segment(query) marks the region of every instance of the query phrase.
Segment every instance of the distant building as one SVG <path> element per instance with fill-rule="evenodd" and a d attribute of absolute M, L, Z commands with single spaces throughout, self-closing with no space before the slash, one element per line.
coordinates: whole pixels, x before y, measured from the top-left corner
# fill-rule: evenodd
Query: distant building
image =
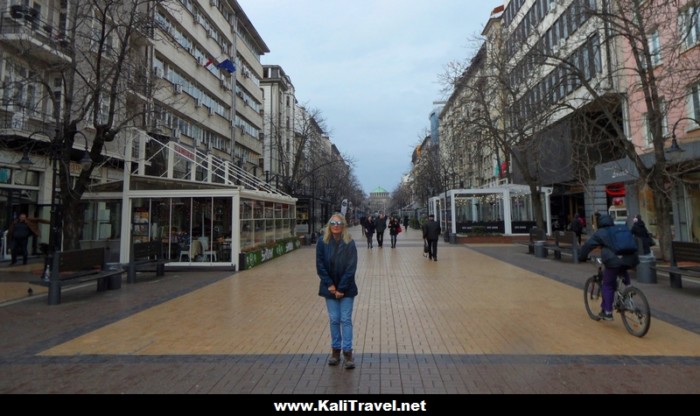
<path fill-rule="evenodd" d="M 370 213 L 374 213 L 379 211 L 383 211 L 387 214 L 390 214 L 386 211 L 390 208 L 390 193 L 386 190 L 379 186 L 374 190 L 370 192 L 369 201 Z"/>

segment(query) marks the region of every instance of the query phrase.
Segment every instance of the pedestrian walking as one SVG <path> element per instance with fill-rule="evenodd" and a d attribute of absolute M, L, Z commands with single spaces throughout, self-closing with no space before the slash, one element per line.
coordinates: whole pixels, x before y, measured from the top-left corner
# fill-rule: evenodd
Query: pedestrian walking
<path fill-rule="evenodd" d="M 439 223 L 434 220 L 434 215 L 430 214 L 427 222 L 423 225 L 422 230 L 423 234 L 423 238 L 425 242 L 428 246 L 429 250 L 428 254 L 429 260 L 437 261 L 437 245 L 439 237 L 441 233 L 441 228 Z"/>
<path fill-rule="evenodd" d="M 50 221 L 37 218 L 28 218 L 26 213 L 21 213 L 17 219 L 10 225 L 8 232 L 8 240 L 11 241 L 11 265 L 16 264 L 18 256 L 22 256 L 23 262 L 26 266 L 28 259 L 28 250 L 27 246 L 29 238 L 33 235 L 36 236 L 40 236 L 40 231 L 38 223 L 50 223 Z"/>
<path fill-rule="evenodd" d="M 367 241 L 367 248 L 369 249 L 373 248 L 373 235 L 375 230 L 375 226 L 374 221 L 372 216 L 370 216 L 365 219 L 364 233 L 366 237 Z"/>
<path fill-rule="evenodd" d="M 355 368 L 353 356 L 353 327 L 352 318 L 354 299 L 358 292 L 355 277 L 357 265 L 357 252 L 355 243 L 349 232 L 345 218 L 342 214 L 335 213 L 328 222 L 322 237 L 317 244 L 316 257 L 316 263 L 317 273 L 320 279 L 319 290 L 319 296 L 325 297 L 330 326 L 331 344 L 331 355 L 327 365 L 334 366 L 339 365 L 342 351 L 345 369 L 351 369 Z"/>
<path fill-rule="evenodd" d="M 405 215 L 403 218 L 403 229 L 407 231 L 408 229 L 409 223 L 409 219 L 408 215 Z"/>
<path fill-rule="evenodd" d="M 391 245 L 392 249 L 396 247 L 397 239 L 398 234 L 401 232 L 401 225 L 399 219 L 393 216 L 391 216 L 389 220 L 389 224 L 388 226 L 390 235 Z"/>
<path fill-rule="evenodd" d="M 379 215 L 375 220 L 375 229 L 378 247 L 383 248 L 383 241 L 384 233 L 387 227 L 387 218 L 383 211 L 379 211 Z"/>
<path fill-rule="evenodd" d="M 585 228 L 585 221 L 584 217 L 576 213 L 573 220 L 571 224 L 571 231 L 573 231 L 577 237 L 578 244 L 581 245 L 581 239 L 582 233 Z"/>
<path fill-rule="evenodd" d="M 633 219 L 633 225 L 631 229 L 632 234 L 637 238 L 641 240 L 642 244 L 642 254 L 646 255 L 651 253 L 651 247 L 655 245 L 654 241 L 645 224 L 642 219 L 640 214 L 637 214 Z"/>

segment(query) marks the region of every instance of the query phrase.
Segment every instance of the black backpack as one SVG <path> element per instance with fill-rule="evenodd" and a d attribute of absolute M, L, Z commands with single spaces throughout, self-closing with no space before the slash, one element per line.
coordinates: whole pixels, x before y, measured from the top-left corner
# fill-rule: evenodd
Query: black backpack
<path fill-rule="evenodd" d="M 637 253 L 638 248 L 636 239 L 626 225 L 615 225 L 608 228 L 608 234 L 611 247 L 608 247 L 617 255 L 632 255 Z"/>

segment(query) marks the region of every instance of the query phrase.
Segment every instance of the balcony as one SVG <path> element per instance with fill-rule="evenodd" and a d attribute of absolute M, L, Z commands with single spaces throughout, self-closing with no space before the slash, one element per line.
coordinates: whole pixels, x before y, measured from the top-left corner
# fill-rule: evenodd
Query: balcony
<path fill-rule="evenodd" d="M 0 12 L 0 44 L 5 48 L 13 48 L 34 59 L 48 63 L 65 63 L 70 61 L 70 56 L 65 53 L 69 45 L 64 34 L 57 31 L 50 25 L 37 19 L 32 13 L 25 10 L 36 10 L 28 9 L 21 6 L 12 6 L 11 12 Z"/>

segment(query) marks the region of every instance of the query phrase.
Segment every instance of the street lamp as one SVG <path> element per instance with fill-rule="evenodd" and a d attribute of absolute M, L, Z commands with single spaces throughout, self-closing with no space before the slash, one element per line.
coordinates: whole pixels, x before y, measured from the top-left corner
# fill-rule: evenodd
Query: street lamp
<path fill-rule="evenodd" d="M 686 151 L 681 148 L 678 144 L 676 136 L 676 129 L 679 123 L 684 120 L 689 120 L 698 123 L 696 119 L 689 117 L 684 117 L 677 120 L 674 124 L 672 132 L 672 136 L 671 147 L 665 151 L 668 153 L 678 153 Z"/>
<path fill-rule="evenodd" d="M 85 149 L 82 157 L 79 163 L 83 171 L 88 170 L 92 164 L 92 160 L 89 154 L 88 147 L 88 140 L 86 136 L 81 132 L 76 130 L 75 135 L 80 134 L 85 140 Z"/>

